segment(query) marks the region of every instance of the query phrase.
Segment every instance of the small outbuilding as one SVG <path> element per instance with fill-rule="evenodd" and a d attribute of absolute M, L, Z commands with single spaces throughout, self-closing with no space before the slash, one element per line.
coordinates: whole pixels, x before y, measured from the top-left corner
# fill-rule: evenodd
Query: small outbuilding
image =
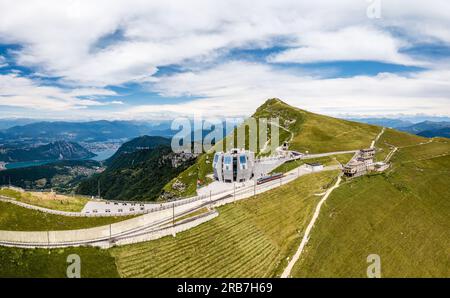
<path fill-rule="evenodd" d="M 323 165 L 321 163 L 317 163 L 317 162 L 315 163 L 307 163 L 305 164 L 306 168 L 312 171 L 313 172 L 319 171 L 323 170 Z"/>

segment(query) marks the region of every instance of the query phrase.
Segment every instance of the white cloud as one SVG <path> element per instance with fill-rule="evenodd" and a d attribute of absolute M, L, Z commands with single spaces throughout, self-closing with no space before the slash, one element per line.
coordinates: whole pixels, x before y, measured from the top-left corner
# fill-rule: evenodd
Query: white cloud
<path fill-rule="evenodd" d="M 406 43 L 396 39 L 389 34 L 372 28 L 364 27 L 348 27 L 337 31 L 321 32 L 308 32 L 300 36 L 295 44 L 299 47 L 289 49 L 269 57 L 267 61 L 274 62 L 285 62 L 308 63 L 331 61 L 375 61 L 407 65 L 424 65 L 424 62 L 416 61 L 407 56 L 399 52 L 400 48 L 406 46 Z"/>
<path fill-rule="evenodd" d="M 114 113 L 118 117 L 127 117 L 155 115 L 173 116 L 173 113 L 199 112 L 231 115 L 248 114 L 268 97 L 280 97 L 295 105 L 328 114 L 341 113 L 345 110 L 371 112 L 382 111 L 424 112 L 449 114 L 448 97 L 449 62 L 418 61 L 400 51 L 407 46 L 431 42 L 450 45 L 450 2 L 445 0 L 381 1 L 382 19 L 370 19 L 365 15 L 369 3 L 364 0 L 325 1 L 273 0 L 247 1 L 235 0 L 223 1 L 199 0 L 186 1 L 154 0 L 94 0 L 90 1 L 62 0 L 22 1 L 0 0 L 0 43 L 20 44 L 19 48 L 8 55 L 18 65 L 31 67 L 41 77 L 61 77 L 60 83 L 68 88 L 46 86 L 36 78 L 32 79 L 10 74 L 0 76 L 0 105 L 62 111 L 104 105 L 120 105 L 119 101 L 106 102 L 97 100 L 99 96 L 115 95 L 103 87 L 110 85 L 119 85 L 131 82 L 147 84 L 165 96 L 193 95 L 201 99 L 182 104 L 143 105 Z M 275 46 L 293 47 L 270 58 L 270 62 L 311 62 L 341 60 L 371 60 L 410 65 L 426 65 L 433 70 L 408 77 L 382 74 L 375 77 L 362 77 L 325 79 L 274 69 L 267 65 L 238 62 L 223 63 L 221 54 L 233 48 L 261 48 Z M 157 78 L 153 77 L 159 66 L 179 64 L 191 71 L 169 77 Z M 83 112 L 83 116 L 105 117 L 109 115 Z"/>
<path fill-rule="evenodd" d="M 134 107 L 116 115 L 121 116 L 132 115 L 132 117 L 150 118 L 159 113 L 167 115 L 186 115 L 201 114 L 211 116 L 218 116 L 249 115 L 268 98 L 278 97 L 295 106 L 317 112 L 332 115 L 347 113 L 374 115 L 400 113 L 411 114 L 425 112 L 429 114 L 444 115 L 450 115 L 450 70 L 434 70 L 408 76 L 403 76 L 392 74 L 380 74 L 374 77 L 362 76 L 347 78 L 318 78 L 285 71 L 277 70 L 266 65 L 241 62 L 232 62 L 205 71 L 184 73 L 162 78 L 153 87 L 165 96 L 193 96 L 199 99 L 180 104 L 145 105 Z"/>
<path fill-rule="evenodd" d="M 373 20 L 366 17 L 367 2 L 362 0 L 325 1 L 265 0 L 248 2 L 235 0 L 221 2 L 206 0 L 183 1 L 107 0 L 79 1 L 74 0 L 36 1 L 29 2 L 25 5 L 19 1 L 0 0 L 0 41 L 20 44 L 24 47 L 14 53 L 18 64 L 35 67 L 43 74 L 63 77 L 66 83 L 100 86 L 146 81 L 162 65 L 183 63 L 187 60 L 194 59 L 201 61 L 226 49 L 243 46 L 269 46 L 280 42 L 280 38 L 285 39 L 284 45 L 302 46 L 274 58 L 275 61 L 314 61 L 330 59 L 373 59 L 405 64 L 415 64 L 413 60 L 398 53 L 403 40 L 384 31 L 388 28 L 403 32 L 405 36 L 413 37 L 422 41 L 432 39 L 450 43 L 450 11 L 448 1 L 381 1 L 383 20 Z M 118 38 L 114 40 L 107 40 L 110 35 Z"/>
<path fill-rule="evenodd" d="M 28 78 L 20 76 L 16 74 L 7 74 L 5 75 L 0 75 L 0 106 L 5 106 L 27 108 L 38 110 L 63 111 L 78 109 L 94 106 L 101 106 L 111 104 L 94 100 L 102 96 L 112 96 L 117 94 L 113 91 L 97 88 L 86 88 L 64 89 L 57 87 L 40 84 Z"/>
<path fill-rule="evenodd" d="M 0 55 L 0 68 L 7 67 L 8 65 L 7 61 L 6 63 L 6 58 Z"/>

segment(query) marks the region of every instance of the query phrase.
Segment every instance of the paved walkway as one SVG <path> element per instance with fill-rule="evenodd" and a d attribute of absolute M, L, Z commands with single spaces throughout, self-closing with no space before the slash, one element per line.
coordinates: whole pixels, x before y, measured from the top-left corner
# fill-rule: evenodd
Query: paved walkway
<path fill-rule="evenodd" d="M 313 154 L 307 154 L 303 155 L 300 159 L 311 159 L 316 158 L 329 156 L 336 155 L 352 153 L 356 153 L 360 151 L 359 148 L 358 150 L 354 150 L 340 151 L 323 153 Z"/>
<path fill-rule="evenodd" d="M 374 148 L 375 147 L 375 143 L 379 140 L 381 136 L 385 131 L 385 127 L 383 127 L 381 131 L 372 142 L 370 146 L 370 148 Z"/>

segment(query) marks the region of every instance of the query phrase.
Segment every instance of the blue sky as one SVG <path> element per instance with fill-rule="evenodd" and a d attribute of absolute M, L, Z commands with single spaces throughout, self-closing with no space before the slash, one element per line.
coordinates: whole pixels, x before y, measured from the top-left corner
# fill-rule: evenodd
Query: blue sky
<path fill-rule="evenodd" d="M 268 98 L 278 97 L 295 106 L 316 112 L 337 116 L 450 115 L 450 4 L 446 1 L 393 1 L 376 0 L 314 1 L 259 1 L 255 3 L 240 1 L 217 2 L 213 1 L 172 1 L 171 6 L 165 1 L 79 1 L 75 0 L 41 1 L 24 4 L 16 1 L 0 0 L 0 118 L 35 118 L 80 120 L 101 119 L 166 119 L 181 116 L 202 115 L 212 117 L 248 116 Z M 368 14 L 368 8 L 374 8 L 377 14 Z"/>

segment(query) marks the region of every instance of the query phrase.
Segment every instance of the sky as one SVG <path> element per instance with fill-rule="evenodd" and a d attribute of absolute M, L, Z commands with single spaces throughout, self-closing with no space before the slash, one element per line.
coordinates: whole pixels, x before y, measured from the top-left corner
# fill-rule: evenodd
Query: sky
<path fill-rule="evenodd" d="M 277 97 L 294 106 L 314 112 L 335 116 L 383 116 L 416 115 L 450 116 L 450 0 L 374 0 L 306 1 L 296 0 L 222 1 L 200 0 L 181 1 L 137 0 L 26 0 L 18 1 L 0 0 L 0 118 L 34 118 L 80 120 L 107 119 L 141 120 L 164 119 L 187 116 L 220 117 L 239 117 L 251 115 L 257 107 L 269 98 Z"/>

